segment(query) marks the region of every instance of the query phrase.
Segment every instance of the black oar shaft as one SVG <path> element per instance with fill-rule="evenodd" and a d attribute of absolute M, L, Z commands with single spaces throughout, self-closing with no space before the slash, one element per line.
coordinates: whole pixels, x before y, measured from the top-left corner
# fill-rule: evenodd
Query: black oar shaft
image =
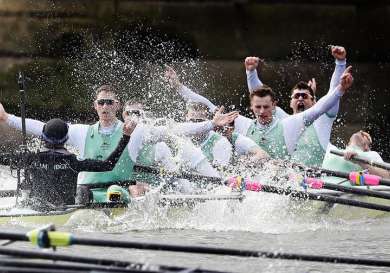
<path fill-rule="evenodd" d="M 331 176 L 335 176 L 343 178 L 349 179 L 349 174 L 348 172 L 344 172 L 331 170 L 320 168 L 322 169 L 319 169 L 321 172 Z M 379 184 L 382 185 L 386 186 L 390 186 L 390 180 L 388 179 L 381 178 L 379 181 Z"/>
<path fill-rule="evenodd" d="M 102 240 L 94 239 L 74 238 L 74 244 L 96 246 L 102 246 L 126 248 L 131 248 L 147 250 L 168 251 L 190 253 L 237 256 L 242 257 L 256 257 L 278 259 L 284 259 L 306 261 L 322 262 L 333 263 L 354 264 L 373 266 L 383 266 L 390 267 L 390 261 L 342 257 L 336 257 L 320 255 L 308 255 L 296 254 L 273 252 L 257 251 L 222 248 L 199 246 L 189 246 L 173 245 L 150 243 L 137 242 L 115 241 Z"/>
<path fill-rule="evenodd" d="M 355 194 L 358 195 L 375 197 L 385 199 L 390 199 L 390 194 L 388 193 L 370 190 L 358 188 L 359 187 L 348 187 L 340 185 L 329 183 L 324 183 L 324 184 L 323 188 L 326 189 L 338 191 Z"/>
<path fill-rule="evenodd" d="M 131 269 L 137 269 L 146 267 L 141 263 L 134 263 L 127 261 L 123 261 L 112 259 L 108 259 L 88 257 L 77 256 L 38 251 L 14 249 L 14 248 L 0 247 L 0 255 L 6 255 L 24 258 L 41 259 L 46 260 L 59 261 L 63 261 L 75 263 L 90 264 L 106 266 L 110 266 L 114 269 L 118 269 L 126 271 L 133 272 Z M 185 272 L 186 268 L 182 267 L 172 266 L 158 265 L 154 265 L 162 271 L 171 272 Z M 223 273 L 219 271 L 208 270 L 204 269 L 194 269 L 192 270 L 188 269 L 187 268 L 188 272 L 201 273 Z M 157 270 L 155 271 L 140 271 L 143 272 L 158 272 Z"/>
<path fill-rule="evenodd" d="M 326 174 L 330 176 L 334 176 L 347 179 L 348 181 L 350 178 L 350 173 L 341 171 L 330 170 L 328 169 L 316 167 L 307 167 L 303 165 L 297 163 L 293 163 L 293 166 L 299 168 L 300 170 L 307 171 L 314 171 L 322 174 Z M 379 185 L 390 186 L 390 179 L 388 179 L 380 178 L 379 183 Z"/>
<path fill-rule="evenodd" d="M 204 254 L 221 255 L 225 255 L 243 257 L 252 257 L 306 261 L 333 263 L 354 264 L 370 266 L 377 266 L 390 267 L 390 261 L 369 259 L 354 257 L 343 257 L 319 255 L 310 255 L 290 253 L 261 251 L 245 250 L 238 249 L 222 248 L 202 246 L 188 246 L 140 242 L 123 241 L 88 238 L 84 238 L 72 236 L 71 245 L 77 245 L 94 246 L 135 249 L 178 252 Z M 69 255 L 26 250 L 21 250 L 12 248 L 0 247 L 0 255 L 8 255 L 27 258 L 49 259 L 54 260 L 82 263 L 104 265 L 108 265 L 118 267 L 139 268 L 142 264 L 133 263 L 122 261 L 107 259 L 101 259 L 86 257 L 78 257 Z M 0 233 L 0 239 L 11 239 L 19 241 L 26 241 L 27 237 L 24 233 Z M 174 267 L 160 266 L 160 269 L 172 270 L 184 269 L 179 267 Z M 200 270 L 197 269 L 190 272 L 216 272 L 218 271 Z"/>
<path fill-rule="evenodd" d="M 390 170 L 390 164 L 388 163 L 369 160 L 365 158 L 358 155 L 354 156 L 351 160 L 355 161 L 368 164 L 377 167 L 382 168 L 388 170 Z M 344 152 L 339 151 L 335 150 L 330 150 L 330 153 L 340 156 L 344 157 Z"/>
<path fill-rule="evenodd" d="M 14 267 L 18 269 L 30 269 L 27 271 L 20 271 L 23 272 L 30 272 L 31 269 L 38 270 L 35 272 L 42 272 L 42 270 L 51 270 L 47 272 L 54 272 L 58 271 L 63 272 L 73 272 L 73 270 L 77 272 L 89 272 L 93 270 L 100 272 L 133 272 L 129 270 L 122 268 L 117 268 L 109 266 L 93 265 L 85 265 L 75 264 L 77 265 L 69 264 L 62 264 L 57 262 L 55 263 L 41 262 L 37 262 L 23 261 L 12 259 L 6 259 L 0 258 L 0 271 L 5 267 L 9 267 L 13 268 Z M 17 272 L 16 270 L 12 272 Z"/>
<path fill-rule="evenodd" d="M 286 189 L 269 185 L 262 185 L 261 191 L 270 193 L 274 193 L 282 195 L 288 195 L 294 198 L 328 202 L 346 205 L 363 208 L 369 209 L 390 212 L 390 206 L 388 206 L 359 201 L 357 200 L 347 199 L 320 194 L 316 194 L 308 192 L 292 190 L 290 189 Z"/>

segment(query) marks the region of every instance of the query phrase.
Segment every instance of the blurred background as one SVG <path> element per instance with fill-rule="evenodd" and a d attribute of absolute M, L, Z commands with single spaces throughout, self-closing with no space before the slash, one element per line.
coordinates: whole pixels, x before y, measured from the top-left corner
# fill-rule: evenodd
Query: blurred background
<path fill-rule="evenodd" d="M 19 115 L 19 97 L 16 75 L 22 70 L 29 79 L 27 85 L 27 117 L 47 120 L 57 116 L 72 122 L 90 122 L 96 119 L 92 106 L 94 90 L 101 84 L 108 83 L 114 84 L 121 93 L 121 99 L 138 98 L 148 103 L 148 108 L 158 116 L 170 116 L 180 120 L 185 104 L 163 81 L 164 64 L 173 65 L 183 83 L 205 96 L 218 105 L 233 105 L 249 116 L 245 70 L 242 62 L 246 56 L 258 56 L 266 60 L 261 72 L 262 81 L 270 86 L 279 94 L 279 105 L 290 113 L 289 100 L 290 88 L 299 80 L 307 81 L 313 77 L 317 80 L 319 98 L 327 92 L 334 67 L 334 60 L 330 53 L 329 45 L 341 45 L 347 48 L 347 63 L 352 65 L 355 79 L 354 87 L 342 100 L 339 116 L 335 124 L 332 139 L 334 143 L 342 147 L 354 131 L 364 129 L 372 134 L 374 141 L 373 149 L 379 151 L 385 159 L 390 160 L 389 84 L 390 70 L 390 1 L 348 0 L 333 1 L 329 0 L 281 0 L 191 1 L 169 0 L 164 1 L 118 0 L 65 0 L 61 1 L 33 0 L 0 0 L 0 99 L 8 112 Z M 18 134 L 0 125 L 1 149 L 13 147 L 18 144 Z"/>

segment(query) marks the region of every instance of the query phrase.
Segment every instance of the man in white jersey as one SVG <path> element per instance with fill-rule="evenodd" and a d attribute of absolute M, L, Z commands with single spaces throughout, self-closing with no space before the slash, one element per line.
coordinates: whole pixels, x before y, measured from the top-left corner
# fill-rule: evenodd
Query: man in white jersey
<path fill-rule="evenodd" d="M 108 85 L 103 85 L 97 91 L 94 103 L 94 107 L 99 117 L 99 121 L 93 125 L 76 124 L 69 126 L 69 140 L 65 143 L 72 146 L 77 149 L 81 158 L 104 159 L 112 152 L 120 139 L 123 123 L 117 119 L 117 113 L 121 107 L 116 95 L 115 89 Z M 111 184 L 116 181 L 118 182 L 132 180 L 133 172 L 133 167 L 138 158 L 139 152 L 144 140 L 143 135 L 144 134 L 142 126 L 137 126 L 134 131 L 131 140 L 128 145 L 126 153 L 124 152 L 113 171 L 100 173 L 80 173 L 78 180 L 78 184 L 88 187 L 88 184 L 103 184 Z M 0 121 L 6 121 L 10 126 L 21 130 L 21 118 L 6 113 L 2 105 L 0 103 Z M 27 119 L 26 124 L 27 133 L 40 137 L 44 123 L 35 120 Z M 93 200 L 97 202 L 105 202 L 107 199 L 105 188 L 93 190 Z M 215 126 L 211 123 L 201 123 L 187 126 L 194 131 L 205 126 L 208 128 Z"/>
<path fill-rule="evenodd" d="M 235 151 L 240 155 L 250 155 L 255 160 L 260 160 L 269 158 L 268 154 L 261 149 L 254 141 L 240 134 L 231 132 L 227 127 L 221 131 L 226 133 L 221 134 L 213 130 L 203 134 L 198 135 L 196 139 L 199 145 L 206 156 L 215 166 L 227 166 L 231 161 L 232 157 L 233 145 Z M 172 88 L 178 91 L 179 93 L 187 103 L 186 121 L 202 122 L 210 119 L 211 113 L 215 112 L 217 109 L 211 102 L 194 93 L 181 83 L 177 74 L 172 67 L 166 66 L 165 76 Z"/>
<path fill-rule="evenodd" d="M 336 171 L 351 172 L 357 172 L 361 171 L 366 170 L 371 174 L 379 175 L 379 176 L 387 178 L 389 177 L 389 172 L 385 170 L 372 166 L 368 164 L 358 162 L 354 162 L 353 157 L 357 155 L 370 161 L 383 162 L 381 156 L 376 152 L 371 150 L 372 140 L 370 135 L 366 132 L 362 131 L 359 131 L 351 135 L 348 144 L 345 149 L 340 149 L 333 145 L 329 144 L 322 166 L 323 168 Z M 337 177 L 327 176 L 323 178 L 326 182 L 338 184 L 344 184 L 347 186 L 351 185 L 347 179 Z M 344 157 L 343 157 L 330 153 L 331 150 L 335 150 L 337 151 L 344 152 Z"/>
<path fill-rule="evenodd" d="M 275 94 L 273 93 L 272 89 L 264 85 L 259 89 L 251 93 L 251 109 L 256 117 L 255 121 L 240 115 L 234 122 L 235 131 L 249 137 L 273 158 L 278 159 L 287 159 L 294 153 L 298 140 L 307 127 L 308 127 L 318 118 L 339 103 L 339 99 L 352 84 L 353 78 L 349 67 L 342 76 L 343 81 L 319 101 L 312 107 L 302 112 L 284 119 L 274 118 L 273 114 L 275 110 L 276 104 Z M 201 102 L 208 105 L 212 111 L 216 108 L 210 101 L 187 88 L 183 87 L 178 90 L 182 95 L 191 98 L 191 100 Z"/>
<path fill-rule="evenodd" d="M 129 100 L 125 105 L 123 115 L 124 120 L 130 118 L 138 121 L 138 126 L 142 127 L 143 133 L 143 145 L 140 149 L 137 163 L 148 166 L 156 162 L 161 162 L 164 168 L 169 171 L 178 171 L 179 165 L 188 169 L 199 173 L 203 175 L 219 177 L 219 173 L 215 170 L 207 160 L 206 156 L 202 153 L 201 149 L 197 148 L 190 142 L 182 140 L 180 137 L 191 136 L 197 136 L 196 130 L 193 130 L 191 121 L 187 123 L 182 123 L 176 124 L 172 127 L 162 126 L 153 126 L 145 119 L 144 108 L 143 104 L 136 100 Z M 138 183 L 134 186 L 130 186 L 131 193 L 139 192 L 143 192 L 149 187 L 144 183 Z M 167 141 L 176 150 L 181 150 L 179 158 L 174 158 L 171 148 L 166 143 Z M 153 176 L 142 174 L 139 178 L 144 181 L 153 180 Z M 180 183 L 189 184 L 183 180 L 180 180 Z M 179 188 L 183 185 L 180 185 L 176 188 Z"/>
<path fill-rule="evenodd" d="M 320 166 L 322 162 L 328 144 L 333 123 L 337 115 L 339 107 L 339 101 L 334 106 L 321 116 L 310 126 L 302 133 L 295 145 L 293 153 L 291 154 L 292 160 L 311 166 Z M 308 83 L 300 82 L 292 88 L 290 105 L 294 115 L 312 107 L 316 103 L 315 92 L 315 81 L 314 79 Z M 331 46 L 331 52 L 335 59 L 336 65 L 330 84 L 329 93 L 339 84 L 341 75 L 345 71 L 346 61 L 346 51 L 343 47 L 337 46 Z M 258 77 L 257 69 L 261 63 L 259 58 L 255 57 L 247 57 L 245 60 L 248 88 L 250 92 L 260 88 L 263 84 Z M 289 115 L 277 106 L 276 111 L 276 117 L 283 118 Z"/>

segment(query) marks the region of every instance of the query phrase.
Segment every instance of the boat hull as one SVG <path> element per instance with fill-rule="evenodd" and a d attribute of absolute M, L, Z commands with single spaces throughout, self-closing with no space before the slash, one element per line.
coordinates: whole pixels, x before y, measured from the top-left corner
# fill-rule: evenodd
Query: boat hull
<path fill-rule="evenodd" d="M 39 225 L 44 224 L 54 224 L 58 226 L 66 225 L 71 218 L 77 216 L 81 217 L 91 215 L 97 211 L 104 213 L 105 216 L 113 218 L 124 214 L 127 208 L 123 207 L 117 207 L 115 208 L 71 208 L 59 211 L 42 212 L 22 211 L 18 213 L 14 213 L 10 210 L 0 211 L 0 224 L 29 224 L 33 225 L 35 224 Z"/>

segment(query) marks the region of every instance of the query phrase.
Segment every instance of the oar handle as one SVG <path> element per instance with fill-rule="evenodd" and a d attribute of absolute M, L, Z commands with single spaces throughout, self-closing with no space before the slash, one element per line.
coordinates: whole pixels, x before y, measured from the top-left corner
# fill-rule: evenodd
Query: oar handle
<path fill-rule="evenodd" d="M 356 155 L 351 159 L 354 161 L 355 161 L 368 164 L 377 167 L 382 168 L 388 170 L 390 170 L 390 164 L 385 162 L 379 162 L 371 160 L 369 160 L 361 156 L 357 155 Z M 339 151 L 331 149 L 330 152 L 331 153 L 340 156 L 344 157 L 344 152 Z"/>
<path fill-rule="evenodd" d="M 243 191 L 243 190 L 259 192 L 262 191 L 263 185 L 259 182 L 254 181 L 250 181 L 249 179 L 244 178 L 240 176 L 229 177 L 225 182 L 225 186 L 226 185 L 234 189 L 237 189 Z"/>

